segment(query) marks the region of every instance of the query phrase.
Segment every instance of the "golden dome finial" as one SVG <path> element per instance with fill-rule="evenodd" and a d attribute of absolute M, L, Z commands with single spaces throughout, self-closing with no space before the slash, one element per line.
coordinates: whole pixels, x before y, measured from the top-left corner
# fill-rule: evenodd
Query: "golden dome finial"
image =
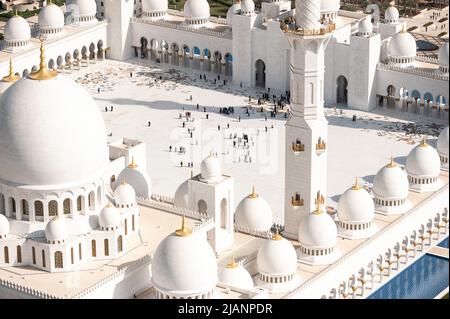
<path fill-rule="evenodd" d="M 110 208 L 114 206 L 112 204 L 109 200 L 108 203 L 106 206 L 106 207 Z"/>
<path fill-rule="evenodd" d="M 12 59 L 10 59 L 9 69 L 9 73 L 8 76 L 3 77 L 2 80 L 3 82 L 7 82 L 11 83 L 15 82 L 20 79 L 20 77 L 15 75 L 13 69 Z"/>
<path fill-rule="evenodd" d="M 56 72 L 58 71 L 51 70 L 47 70 L 46 65 L 45 56 L 44 41 L 41 37 L 40 42 L 41 40 L 40 53 L 40 67 L 38 71 L 31 73 L 28 77 L 33 80 L 50 80 L 56 77 L 58 73 Z"/>
<path fill-rule="evenodd" d="M 272 239 L 273 240 L 281 240 L 283 238 L 280 234 L 279 232 L 279 228 L 277 226 L 275 229 L 275 234 L 273 234 Z"/>
<path fill-rule="evenodd" d="M 226 267 L 227 268 L 237 268 L 239 266 L 235 261 L 235 260 L 234 256 L 232 256 L 229 262 Z"/>
<path fill-rule="evenodd" d="M 387 165 L 386 167 L 387 167 L 391 168 L 396 167 L 396 163 L 395 163 L 393 155 L 391 153 L 390 161 Z"/>
<path fill-rule="evenodd" d="M 14 15 L 15 17 L 19 16 L 18 13 L 18 11 L 16 7 L 14 10 Z"/>
<path fill-rule="evenodd" d="M 255 188 L 255 187 L 253 184 L 252 192 L 248 197 L 248 198 L 254 199 L 260 196 L 256 193 Z"/>
<path fill-rule="evenodd" d="M 425 147 L 428 146 L 428 145 L 426 141 L 427 139 L 425 134 L 422 138 L 422 140 L 420 144 L 421 147 Z"/>
<path fill-rule="evenodd" d="M 357 190 L 361 189 L 361 186 L 359 184 L 358 177 L 355 178 L 355 183 L 352 187 L 353 190 Z"/>
<path fill-rule="evenodd" d="M 319 190 L 317 193 L 317 195 L 315 201 L 316 208 L 313 212 L 313 214 L 322 214 L 323 212 L 320 205 L 325 203 L 325 198 L 324 200 L 323 194 L 322 196 Z"/>
<path fill-rule="evenodd" d="M 47 0 L 47 5 L 49 5 L 53 4 L 52 0 Z"/>
<path fill-rule="evenodd" d="M 184 237 L 190 236 L 192 233 L 192 231 L 185 226 L 185 215 L 182 216 L 182 221 L 181 228 L 176 230 L 175 233 L 177 236 Z"/>
<path fill-rule="evenodd" d="M 133 169 L 138 167 L 138 166 L 135 162 L 134 156 L 132 157 L 132 161 L 128 166 L 129 168 L 133 168 Z"/>

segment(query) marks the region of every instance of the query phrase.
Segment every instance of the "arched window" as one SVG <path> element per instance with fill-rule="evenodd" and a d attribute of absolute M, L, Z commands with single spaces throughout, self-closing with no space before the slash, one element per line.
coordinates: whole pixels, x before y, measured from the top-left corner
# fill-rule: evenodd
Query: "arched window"
<path fill-rule="evenodd" d="M 16 203 L 15 199 L 11 197 L 10 199 L 11 211 L 14 213 L 16 213 Z"/>
<path fill-rule="evenodd" d="M 23 215 L 27 215 L 28 217 L 29 213 L 29 208 L 28 201 L 24 199 L 22 199 L 21 202 L 22 209 Z"/>
<path fill-rule="evenodd" d="M 32 260 L 33 264 L 36 264 L 36 252 L 35 247 L 32 247 Z"/>
<path fill-rule="evenodd" d="M 93 240 L 91 242 L 91 253 L 92 257 L 96 257 L 96 242 L 97 241 Z"/>
<path fill-rule="evenodd" d="M 207 214 L 207 203 L 202 199 L 200 201 L 199 199 L 197 206 L 198 208 L 198 212 L 202 214 Z"/>
<path fill-rule="evenodd" d="M 21 246 L 18 245 L 16 248 L 17 256 L 17 261 L 18 263 L 22 263 L 22 257 Z"/>
<path fill-rule="evenodd" d="M 135 231 L 135 216 L 133 213 L 132 218 L 132 231 Z"/>
<path fill-rule="evenodd" d="M 109 256 L 109 243 L 108 239 L 105 239 L 104 242 L 104 252 L 105 256 Z"/>
<path fill-rule="evenodd" d="M 71 255 L 71 264 L 74 264 L 74 249 L 75 248 L 71 247 L 71 253 L 70 251 Z"/>
<path fill-rule="evenodd" d="M 90 210 L 95 210 L 95 193 L 92 191 L 91 191 L 88 196 L 88 205 Z"/>
<path fill-rule="evenodd" d="M 58 213 L 58 204 L 56 200 L 51 200 L 48 204 L 49 216 L 56 216 Z"/>
<path fill-rule="evenodd" d="M 81 195 L 77 197 L 77 210 L 78 212 L 82 211 L 82 205 L 83 199 L 82 195 Z"/>
<path fill-rule="evenodd" d="M 63 214 L 70 214 L 71 210 L 71 200 L 68 198 L 66 198 L 63 202 Z"/>
<path fill-rule="evenodd" d="M 4 249 L 4 260 L 5 264 L 8 264 L 9 262 L 9 250 L 7 246 L 5 246 Z"/>
<path fill-rule="evenodd" d="M 54 254 L 55 269 L 56 268 L 63 268 L 63 255 L 61 251 L 56 251 Z"/>
<path fill-rule="evenodd" d="M 120 235 L 117 240 L 118 252 L 122 252 L 123 248 L 122 236 Z"/>
<path fill-rule="evenodd" d="M 37 216 L 43 216 L 43 203 L 41 201 L 37 200 L 34 202 L 35 214 Z"/>
<path fill-rule="evenodd" d="M 128 232 L 127 229 L 128 231 L 127 223 L 127 219 L 125 219 L 124 222 L 124 229 L 125 227 L 124 232 L 126 236 Z"/>
<path fill-rule="evenodd" d="M 220 204 L 221 216 L 221 228 L 226 229 L 227 223 L 227 218 L 228 206 L 227 199 L 223 198 Z"/>
<path fill-rule="evenodd" d="M 44 250 L 43 250 L 41 251 L 42 259 L 42 265 L 45 269 L 46 265 L 45 252 Z"/>
<path fill-rule="evenodd" d="M 82 260 L 82 245 L 83 244 L 79 243 L 79 248 L 78 246 L 79 250 L 79 260 Z"/>

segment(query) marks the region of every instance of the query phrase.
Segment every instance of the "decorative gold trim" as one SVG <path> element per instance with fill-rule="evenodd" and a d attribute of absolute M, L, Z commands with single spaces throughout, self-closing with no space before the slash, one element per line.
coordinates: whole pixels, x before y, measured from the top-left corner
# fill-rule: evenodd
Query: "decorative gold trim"
<path fill-rule="evenodd" d="M 28 78 L 34 80 L 49 80 L 53 79 L 58 75 L 57 71 L 51 70 L 47 70 L 46 66 L 45 55 L 44 42 L 42 38 L 41 37 L 41 42 L 40 53 L 41 51 L 40 58 L 40 66 L 39 70 L 35 72 L 28 75 Z"/>
<path fill-rule="evenodd" d="M 12 59 L 10 59 L 9 71 L 9 75 L 6 76 L 2 78 L 2 82 L 13 83 L 20 79 L 20 77 L 14 74 L 13 68 Z"/>
<path fill-rule="evenodd" d="M 185 215 L 183 215 L 182 220 L 181 228 L 176 230 L 175 233 L 177 236 L 184 237 L 190 236 L 192 233 L 192 231 L 185 226 Z"/>
<path fill-rule="evenodd" d="M 419 146 L 421 147 L 425 147 L 429 145 L 426 143 L 426 135 L 424 135 L 421 142 Z"/>
<path fill-rule="evenodd" d="M 105 206 L 109 208 L 114 207 L 111 203 L 112 202 L 108 201 L 108 204 Z"/>
<path fill-rule="evenodd" d="M 321 151 L 326 149 L 326 142 L 321 139 L 323 138 L 319 137 L 318 142 L 316 145 L 316 149 L 317 151 Z"/>
<path fill-rule="evenodd" d="M 295 195 L 291 197 L 291 202 L 292 206 L 296 207 L 303 206 L 304 204 L 304 200 L 305 199 L 301 198 L 300 194 L 296 193 L 295 194 Z"/>
<path fill-rule="evenodd" d="M 358 181 L 358 177 L 355 178 L 355 183 L 352 187 L 352 190 L 359 190 L 363 188 L 359 185 Z"/>
<path fill-rule="evenodd" d="M 231 268 L 229 269 L 237 268 L 239 266 L 235 261 L 234 257 L 231 257 L 230 261 L 229 262 L 226 266 L 226 268 Z"/>
<path fill-rule="evenodd" d="M 397 165 L 394 160 L 393 158 L 393 154 L 392 156 L 391 154 L 390 161 L 386 166 L 386 167 L 391 168 L 393 168 L 397 166 Z"/>
<path fill-rule="evenodd" d="M 295 152 L 303 152 L 304 150 L 304 143 L 303 145 L 299 139 L 298 139 L 294 142 L 292 142 L 292 150 Z"/>
<path fill-rule="evenodd" d="M 273 234 L 272 239 L 273 240 L 280 240 L 284 238 L 279 234 L 279 231 L 278 226 L 275 231 L 275 234 Z"/>
<path fill-rule="evenodd" d="M 253 185 L 252 192 L 249 196 L 248 194 L 248 198 L 253 199 L 255 199 L 259 197 L 260 196 L 256 193 L 255 189 L 255 185 L 254 187 Z"/>

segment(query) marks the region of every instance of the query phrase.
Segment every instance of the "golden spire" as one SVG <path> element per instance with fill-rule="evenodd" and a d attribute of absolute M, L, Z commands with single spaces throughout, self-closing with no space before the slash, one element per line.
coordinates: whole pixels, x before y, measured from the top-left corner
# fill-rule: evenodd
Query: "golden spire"
<path fill-rule="evenodd" d="M 272 240 L 281 240 L 283 237 L 279 234 L 279 230 L 277 226 L 276 228 L 275 233 L 274 235 L 273 233 Z"/>
<path fill-rule="evenodd" d="M 20 16 L 18 14 L 17 8 L 15 8 L 14 11 L 14 16 L 16 17 Z"/>
<path fill-rule="evenodd" d="M 113 206 L 109 200 L 108 202 L 109 203 L 105 206 L 109 208 L 113 207 Z"/>
<path fill-rule="evenodd" d="M 252 192 L 249 196 L 248 194 L 248 198 L 254 199 L 260 196 L 256 193 L 255 189 L 255 185 L 254 187 L 253 185 Z"/>
<path fill-rule="evenodd" d="M 235 261 L 234 257 L 231 257 L 231 258 L 229 262 L 226 267 L 227 268 L 237 268 L 239 266 Z"/>
<path fill-rule="evenodd" d="M 429 145 L 427 143 L 426 140 L 426 135 L 424 135 L 420 144 L 421 147 L 425 147 Z"/>
<path fill-rule="evenodd" d="M 355 183 L 352 187 L 352 190 L 358 190 L 362 188 L 359 184 L 358 181 L 358 177 L 355 178 Z"/>
<path fill-rule="evenodd" d="M 134 169 L 138 167 L 138 166 L 135 162 L 134 157 L 133 155 L 131 164 L 128 165 L 128 168 L 132 168 Z"/>
<path fill-rule="evenodd" d="M 8 82 L 11 83 L 15 82 L 20 79 L 20 77 L 15 75 L 13 69 L 12 59 L 10 59 L 9 71 L 9 75 L 2 78 L 3 83 L 4 82 Z"/>
<path fill-rule="evenodd" d="M 392 168 L 397 166 L 393 158 L 393 155 L 391 155 L 390 159 L 390 163 L 385 166 L 387 167 Z"/>
<path fill-rule="evenodd" d="M 175 232 L 177 236 L 184 237 L 190 236 L 192 233 L 192 231 L 185 226 L 185 216 L 183 215 L 182 219 L 182 223 L 181 228 L 176 230 Z"/>
<path fill-rule="evenodd" d="M 28 77 L 33 80 L 50 80 L 56 77 L 58 73 L 57 72 L 52 70 L 47 70 L 46 66 L 45 55 L 44 43 L 43 39 L 41 39 L 40 56 L 40 67 L 38 71 L 31 73 Z"/>

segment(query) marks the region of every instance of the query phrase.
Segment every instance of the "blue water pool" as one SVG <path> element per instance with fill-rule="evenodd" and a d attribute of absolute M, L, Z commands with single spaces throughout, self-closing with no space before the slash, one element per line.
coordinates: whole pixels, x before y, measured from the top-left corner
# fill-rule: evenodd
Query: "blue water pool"
<path fill-rule="evenodd" d="M 449 237 L 447 237 L 447 238 L 438 244 L 438 246 L 442 247 L 449 248 Z"/>
<path fill-rule="evenodd" d="M 449 261 L 448 259 L 426 254 L 420 258 L 391 280 L 368 297 L 368 299 L 432 299 L 449 286 Z M 447 240 L 447 248 L 448 246 L 448 237 Z"/>

